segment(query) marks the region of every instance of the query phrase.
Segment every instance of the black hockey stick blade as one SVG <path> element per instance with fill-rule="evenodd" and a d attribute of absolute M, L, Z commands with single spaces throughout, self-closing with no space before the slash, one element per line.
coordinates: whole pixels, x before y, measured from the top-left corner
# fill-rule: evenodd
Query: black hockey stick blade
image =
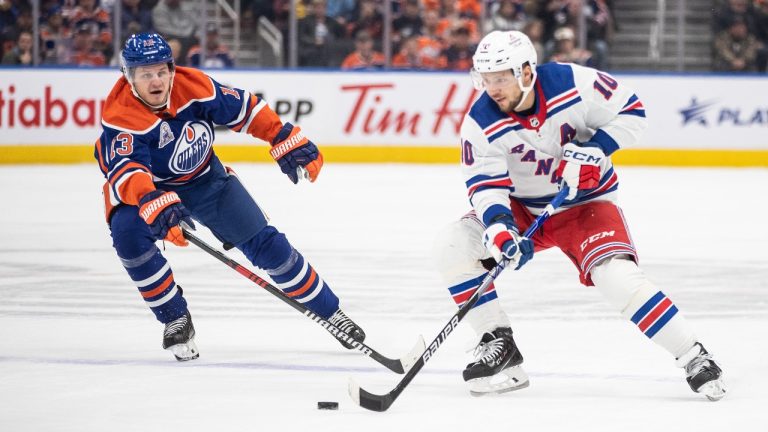
<path fill-rule="evenodd" d="M 386 411 L 391 406 L 395 399 L 391 392 L 384 395 L 379 395 L 373 394 L 361 388 L 353 378 L 349 378 L 348 391 L 354 402 L 362 407 L 372 411 L 381 412 Z"/>

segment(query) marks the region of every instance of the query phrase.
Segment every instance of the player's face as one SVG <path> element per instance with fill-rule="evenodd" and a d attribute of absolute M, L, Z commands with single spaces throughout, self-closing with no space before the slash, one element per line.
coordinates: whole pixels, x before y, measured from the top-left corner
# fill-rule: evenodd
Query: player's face
<path fill-rule="evenodd" d="M 522 94 L 518 81 L 509 69 L 505 71 L 482 73 L 481 75 L 483 84 L 486 92 L 497 104 L 503 112 L 512 112 L 515 107 L 519 104 Z"/>
<path fill-rule="evenodd" d="M 158 65 L 141 66 L 137 67 L 133 76 L 133 84 L 136 91 L 141 98 L 148 104 L 154 106 L 160 106 L 167 102 L 173 75 L 167 64 L 156 64 Z"/>

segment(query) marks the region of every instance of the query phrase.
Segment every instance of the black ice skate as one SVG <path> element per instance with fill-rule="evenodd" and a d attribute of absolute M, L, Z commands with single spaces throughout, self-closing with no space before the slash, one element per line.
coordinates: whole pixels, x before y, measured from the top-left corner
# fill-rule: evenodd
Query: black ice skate
<path fill-rule="evenodd" d="M 344 314 L 343 310 L 339 309 L 327 320 L 333 325 L 341 330 L 352 338 L 346 338 L 346 340 L 338 339 L 343 346 L 348 349 L 352 349 L 353 347 L 351 339 L 359 342 L 363 342 L 366 336 L 364 332 L 357 324 Z"/>
<path fill-rule="evenodd" d="M 726 390 L 722 377 L 722 370 L 715 362 L 712 357 L 701 344 L 697 342 L 691 349 L 676 361 L 676 366 L 685 368 L 686 379 L 691 389 L 695 392 L 704 394 L 710 401 L 717 401 L 725 396 Z"/>
<path fill-rule="evenodd" d="M 194 340 L 195 332 L 190 313 L 187 311 L 183 316 L 166 324 L 163 337 L 163 348 L 172 352 L 178 361 L 186 361 L 196 359 L 200 356 Z"/>
<path fill-rule="evenodd" d="M 523 358 L 514 341 L 511 327 L 501 327 L 490 333 L 485 333 L 475 350 L 476 361 L 467 365 L 463 373 L 464 380 L 469 383 L 471 393 L 474 397 L 492 393 L 503 393 L 529 387 L 529 378 L 521 366 Z"/>

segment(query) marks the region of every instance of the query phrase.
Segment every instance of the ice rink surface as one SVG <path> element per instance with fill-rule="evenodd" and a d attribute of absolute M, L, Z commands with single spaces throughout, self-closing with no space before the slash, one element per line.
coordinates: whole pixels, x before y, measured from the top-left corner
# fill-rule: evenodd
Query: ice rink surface
<path fill-rule="evenodd" d="M 188 300 L 195 321 L 201 357 L 195 362 L 177 363 L 161 347 L 162 327 L 148 310 L 114 254 L 102 215 L 100 174 L 95 164 L 74 166 L 12 166 L 0 168 L 0 431 L 365 431 L 768 431 L 768 229 L 765 222 L 768 170 L 621 168 L 620 199 L 647 275 L 675 301 L 724 370 L 729 394 L 716 404 L 690 391 L 672 358 L 604 303 L 596 291 L 579 285 L 576 270 L 558 250 L 539 253 L 521 272 L 505 271 L 496 285 L 509 315 L 532 382 L 528 389 L 493 397 L 471 398 L 460 376 L 469 358 L 471 331 L 463 323 L 386 413 L 372 413 L 354 405 L 346 391 L 348 377 L 354 377 L 363 388 L 376 393 L 387 393 L 401 378 L 359 353 L 346 351 L 317 325 L 194 246 L 182 249 L 169 245 L 166 252 Z M 317 183 L 294 186 L 272 165 L 234 165 L 244 182 L 275 223 L 340 295 L 344 310 L 367 330 L 369 345 L 392 358 L 405 354 L 421 333 L 429 344 L 456 310 L 431 263 L 431 244 L 439 229 L 469 209 L 458 167 L 422 165 L 326 165 Z M 339 411 L 317 411 L 316 401 L 339 401 Z M 241 254 L 229 254 L 245 263 Z"/>

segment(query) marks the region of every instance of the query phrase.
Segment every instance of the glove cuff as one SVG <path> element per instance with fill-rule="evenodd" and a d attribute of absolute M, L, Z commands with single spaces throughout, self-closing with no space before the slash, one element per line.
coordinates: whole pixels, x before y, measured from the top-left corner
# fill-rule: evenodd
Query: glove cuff
<path fill-rule="evenodd" d="M 164 192 L 160 190 L 156 190 L 145 195 L 141 200 L 141 205 L 138 213 L 147 224 L 152 224 L 160 213 L 169 206 L 175 204 L 180 204 L 181 201 L 176 192 Z"/>
<path fill-rule="evenodd" d="M 277 161 L 291 151 L 297 148 L 305 145 L 309 142 L 302 132 L 300 127 L 291 125 L 290 123 L 286 123 L 278 134 L 273 143 L 273 146 L 270 150 L 270 155 Z"/>

